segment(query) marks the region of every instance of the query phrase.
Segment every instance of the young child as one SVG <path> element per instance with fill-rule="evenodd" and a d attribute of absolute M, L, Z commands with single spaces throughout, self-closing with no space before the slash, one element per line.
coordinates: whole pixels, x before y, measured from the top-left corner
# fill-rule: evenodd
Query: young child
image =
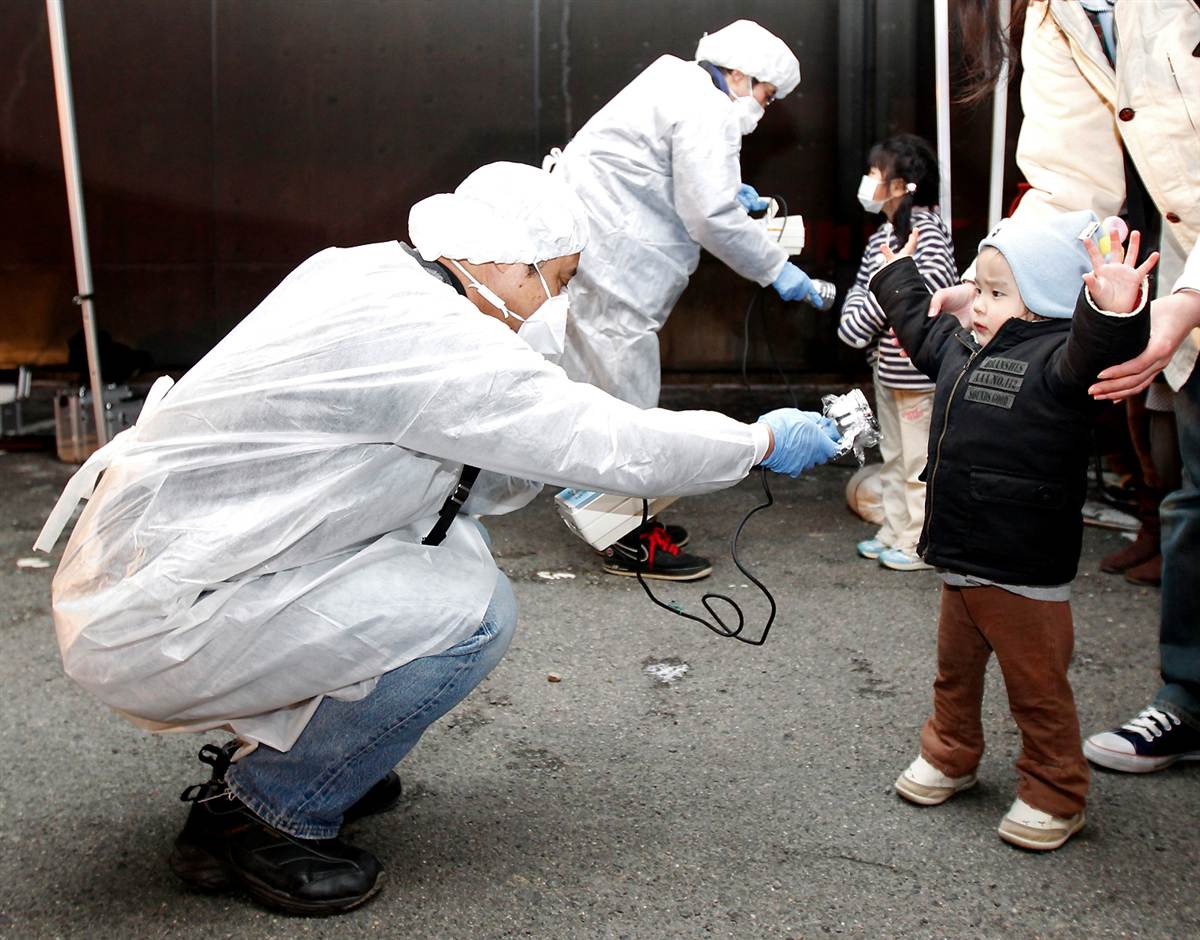
<path fill-rule="evenodd" d="M 1145 347 L 1150 331 L 1146 276 L 1157 262 L 1157 252 L 1136 268 L 1140 235 L 1132 232 L 1126 257 L 1118 244 L 1107 262 L 1089 237 L 1096 226 L 1092 212 L 1075 212 L 1036 222 L 1007 221 L 981 242 L 976 271 L 977 294 L 969 330 L 950 315 L 928 318 L 930 293 L 913 259 L 915 232 L 898 255 L 884 245 L 885 264 L 869 286 L 917 367 L 937 379 L 928 452 L 926 519 L 918 551 L 943 573 L 933 713 L 921 731 L 920 754 L 894 783 L 899 795 L 915 803 L 935 806 L 974 784 L 983 748 L 981 705 L 987 661 L 995 651 L 1022 740 L 1017 798 L 999 826 L 1000 838 L 1027 849 L 1055 850 L 1083 826 L 1089 775 L 1067 672 L 1074 642 L 1069 593 L 1079 560 L 1093 404 L 1086 391 L 1102 368 L 1131 359 Z"/>
<path fill-rule="evenodd" d="M 841 312 L 838 337 L 852 347 L 866 349 L 873 368 L 877 414 L 881 432 L 880 449 L 884 461 L 880 474 L 884 521 L 875 536 L 857 544 L 858 554 L 889 568 L 903 571 L 929 568 L 916 553 L 916 545 L 924 521 L 925 483 L 918 477 L 924 467 L 934 393 L 934 382 L 915 368 L 902 351 L 882 309 L 867 289 L 871 276 L 884 263 L 879 251 L 884 244 L 898 250 L 915 230 L 919 235 L 915 256 L 917 268 L 932 291 L 955 283 L 958 279 L 951 235 L 934 209 L 939 193 L 939 171 L 936 153 L 926 140 L 911 134 L 898 134 L 874 146 L 868 157 L 869 168 L 859 188 L 858 199 L 868 213 L 882 212 L 886 218 L 867 243 L 854 286 L 848 291 Z"/>

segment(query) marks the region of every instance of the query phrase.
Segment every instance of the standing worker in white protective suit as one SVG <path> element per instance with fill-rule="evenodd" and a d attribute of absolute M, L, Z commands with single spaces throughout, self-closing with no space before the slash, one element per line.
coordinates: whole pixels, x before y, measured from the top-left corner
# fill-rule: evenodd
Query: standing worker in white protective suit
<path fill-rule="evenodd" d="M 241 886 L 262 902 L 295 913 L 329 913 L 353 908 L 378 890 L 379 860 L 337 838 L 343 822 L 384 810 L 398 799 L 401 784 L 392 769 L 431 724 L 466 695 L 504 655 L 515 624 L 515 600 L 472 514 L 503 513 L 528 504 L 544 481 L 638 495 L 702 493 L 738 482 L 757 464 L 794 475 L 834 454 L 835 444 L 814 416 L 785 408 L 750 426 L 711 412 L 642 411 L 568 378 L 538 352 L 561 350 L 566 294 L 587 236 L 584 212 L 565 185 L 533 167 L 494 163 L 475 172 L 452 194 L 435 195 L 412 208 L 409 228 L 416 250 L 397 242 L 323 251 L 302 264 L 175 386 L 160 379 L 134 429 L 120 434 L 76 473 L 37 543 L 50 548 L 79 497 L 91 497 L 66 547 L 53 585 L 53 611 L 65 669 L 71 677 L 135 723 L 156 731 L 228 729 L 236 741 L 200 751 L 213 779 L 184 792 L 193 805 L 171 860 L 177 875 L 205 889 Z"/>
<path fill-rule="evenodd" d="M 563 365 L 570 377 L 588 382 L 643 409 L 657 406 L 660 388 L 659 333 L 696 268 L 702 246 L 745 278 L 774 287 L 785 300 L 805 300 L 824 309 L 834 302 L 830 284 L 824 296 L 748 212 L 767 208 L 767 201 L 741 181 L 740 153 L 743 136 L 752 132 L 770 104 L 792 92 L 800 81 L 799 62 L 784 42 L 756 23 L 742 19 L 701 39 L 693 62 L 662 55 L 593 116 L 560 154 L 554 151 L 546 163 L 573 188 L 587 210 L 591 242 L 570 289 L 572 315 Z M 651 523 L 622 538 L 611 550 L 604 568 L 611 573 L 684 580 L 703 577 L 712 571 L 707 559 L 678 552 L 688 537 L 682 528 Z"/>

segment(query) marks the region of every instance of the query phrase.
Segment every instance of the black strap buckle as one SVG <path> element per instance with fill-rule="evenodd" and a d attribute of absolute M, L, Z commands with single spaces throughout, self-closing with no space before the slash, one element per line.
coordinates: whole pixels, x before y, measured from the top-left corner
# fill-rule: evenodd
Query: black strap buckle
<path fill-rule="evenodd" d="M 464 465 L 459 481 L 440 509 L 438 521 L 422 540 L 423 545 L 438 546 L 443 541 L 454 518 L 461 510 L 469 497 L 472 487 L 480 472 L 480 468 Z"/>
<path fill-rule="evenodd" d="M 471 490 L 471 485 L 466 485 L 460 480 L 451 494 L 447 499 L 445 507 L 454 506 L 456 512 L 461 509 L 469 497 Z"/>

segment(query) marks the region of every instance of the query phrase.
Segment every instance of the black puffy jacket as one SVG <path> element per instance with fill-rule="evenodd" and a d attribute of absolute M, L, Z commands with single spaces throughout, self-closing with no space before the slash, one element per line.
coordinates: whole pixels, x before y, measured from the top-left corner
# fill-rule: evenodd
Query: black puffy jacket
<path fill-rule="evenodd" d="M 1086 493 L 1092 417 L 1097 406 L 1086 391 L 1102 369 L 1137 356 L 1150 337 L 1148 303 L 1135 315 L 1120 317 L 1101 314 L 1092 306 L 1082 288 L 1073 318 L 1037 322 L 1009 319 L 983 350 L 953 316 L 927 317 L 930 293 L 911 258 L 903 258 L 879 271 L 870 286 L 915 366 L 936 382 L 927 465 L 925 522 L 918 550 L 929 564 L 1002 583 L 1050 586 L 1070 582 L 1076 575 L 1082 539 L 1081 509 Z"/>

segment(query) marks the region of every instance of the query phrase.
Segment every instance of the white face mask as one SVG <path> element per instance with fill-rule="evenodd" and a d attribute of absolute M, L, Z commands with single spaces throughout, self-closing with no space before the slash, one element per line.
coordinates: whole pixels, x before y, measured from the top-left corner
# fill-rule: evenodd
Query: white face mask
<path fill-rule="evenodd" d="M 885 201 L 874 198 L 876 190 L 881 181 L 869 175 L 863 175 L 857 191 L 857 198 L 864 210 L 869 213 L 877 213 L 881 211 Z"/>
<path fill-rule="evenodd" d="M 742 136 L 752 133 L 765 113 L 765 109 L 752 94 L 734 98 L 733 104 L 739 123 Z"/>
<path fill-rule="evenodd" d="M 455 260 L 449 259 L 468 280 L 471 288 L 476 290 L 485 300 L 500 311 L 505 319 L 512 318 L 522 323 L 516 334 L 533 349 L 552 361 L 561 356 L 565 347 L 565 334 L 569 301 L 565 290 L 555 296 L 551 295 L 543 276 L 535 263 L 534 268 L 548 297 L 527 319 L 510 310 L 502 298 L 475 278 Z"/>
<path fill-rule="evenodd" d="M 534 266 L 547 296 L 530 317 L 523 322 L 517 333 L 533 350 L 540 353 L 550 361 L 556 361 L 564 353 L 569 300 L 565 289 L 552 296 L 536 264 Z"/>

